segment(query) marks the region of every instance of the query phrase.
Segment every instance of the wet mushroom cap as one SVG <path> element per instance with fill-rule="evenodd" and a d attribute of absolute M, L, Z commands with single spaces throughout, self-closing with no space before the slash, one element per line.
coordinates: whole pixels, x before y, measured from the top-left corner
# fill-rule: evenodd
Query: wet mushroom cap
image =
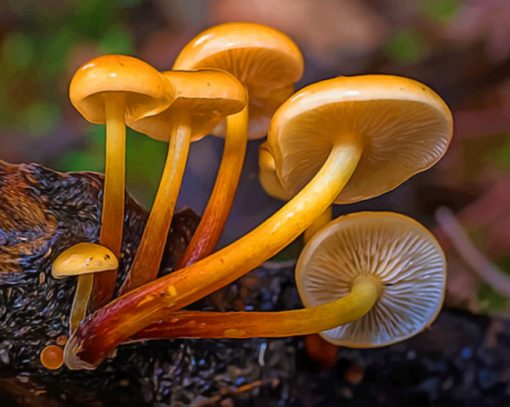
<path fill-rule="evenodd" d="M 57 279 L 72 276 L 95 273 L 118 269 L 118 260 L 114 253 L 106 247 L 92 243 L 79 243 L 63 251 L 55 260 L 52 265 L 52 276 Z"/>
<path fill-rule="evenodd" d="M 260 144 L 258 160 L 259 166 L 259 182 L 266 193 L 272 197 L 284 201 L 289 200 L 291 196 L 283 188 L 277 176 L 275 165 L 275 161 L 269 149 L 267 142 Z"/>
<path fill-rule="evenodd" d="M 391 212 L 361 212 L 340 217 L 318 232 L 304 248 L 296 267 L 296 278 L 299 294 L 305 306 L 310 307 L 333 301 L 347 294 L 353 282 L 361 276 L 369 275 L 382 282 L 382 293 L 372 310 L 358 320 L 321 333 L 323 338 L 336 345 L 357 348 L 386 346 L 413 336 L 428 327 L 438 315 L 444 300 L 446 280 L 446 260 L 440 245 L 427 229 L 409 217 Z"/>
<path fill-rule="evenodd" d="M 277 30 L 260 24 L 242 22 L 240 23 L 227 23 L 216 26 L 204 31 L 187 44 L 180 53 L 175 62 L 173 69 L 184 70 L 206 68 L 214 68 L 229 72 L 242 82 L 248 91 L 250 124 L 249 138 L 262 138 L 266 133 L 270 117 L 281 103 L 293 93 L 293 85 L 301 78 L 304 68 L 303 57 L 297 46 L 288 36 Z M 223 135 L 220 131 L 216 135 Z"/>
<path fill-rule="evenodd" d="M 173 99 L 172 89 L 168 89 L 168 84 L 157 70 L 140 59 L 123 55 L 106 55 L 94 59 L 79 68 L 72 79 L 69 91 L 71 102 L 84 118 L 90 122 L 98 124 L 106 123 L 104 98 L 111 94 L 121 94 L 125 96 L 124 106 L 126 119 L 136 120 L 146 116 L 157 114 L 168 106 Z"/>
<path fill-rule="evenodd" d="M 63 366 L 64 362 L 64 354 L 63 350 L 60 346 L 54 345 L 48 345 L 41 351 L 40 356 L 40 360 L 42 365 L 49 370 L 55 370 L 59 369 Z"/>
<path fill-rule="evenodd" d="M 210 133 L 219 122 L 227 116 L 241 111 L 247 103 L 246 91 L 240 82 L 233 76 L 226 72 L 215 70 L 198 70 L 194 71 L 166 71 L 162 75 L 174 91 L 174 102 L 167 108 L 159 114 L 136 121 L 127 120 L 128 126 L 157 140 L 167 142 L 171 133 L 172 123 L 175 123 L 175 115 L 180 112 L 189 112 L 189 124 L 191 128 L 191 140 L 196 141 Z"/>
<path fill-rule="evenodd" d="M 277 111 L 272 119 L 268 139 L 271 151 L 275 158 L 278 175 L 283 187 L 294 194 L 307 184 L 319 170 L 327 158 L 332 146 L 346 138 L 359 137 L 363 145 L 363 152 L 359 163 L 350 180 L 337 198 L 336 203 L 351 203 L 377 196 L 393 189 L 412 176 L 431 167 L 444 155 L 452 137 L 453 123 L 451 112 L 443 100 L 428 87 L 411 79 L 387 75 L 366 75 L 350 77 L 339 77 L 310 85 L 293 95 Z"/>

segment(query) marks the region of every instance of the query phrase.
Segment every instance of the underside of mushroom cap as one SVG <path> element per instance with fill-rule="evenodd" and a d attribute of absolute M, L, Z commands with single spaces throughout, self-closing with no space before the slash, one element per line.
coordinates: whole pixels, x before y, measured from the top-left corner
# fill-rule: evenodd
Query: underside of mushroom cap
<path fill-rule="evenodd" d="M 75 74 L 71 82 L 69 92 L 71 102 L 84 118 L 93 123 L 100 124 L 105 123 L 105 98 L 110 94 L 122 94 L 124 98 L 125 119 L 135 120 L 161 112 L 173 101 L 173 92 L 157 70 L 142 60 L 124 55 L 106 55 L 94 59 L 80 67 Z"/>
<path fill-rule="evenodd" d="M 352 203 L 380 195 L 395 188 L 410 177 L 433 166 L 445 153 L 452 137 L 453 123 L 451 112 L 443 100 L 428 87 L 411 79 L 387 75 L 368 75 L 349 77 L 339 77 L 313 84 L 296 93 L 277 110 L 271 122 L 268 141 L 275 158 L 278 176 L 285 189 L 295 194 L 311 180 L 325 162 L 333 146 L 345 138 L 359 138 L 363 146 L 361 159 L 350 180 L 338 197 L 335 203 Z"/>
<path fill-rule="evenodd" d="M 437 316 L 444 300 L 446 277 L 446 261 L 443 251 L 434 237 L 425 227 L 407 216 L 389 212 L 361 212 L 339 217 L 318 232 L 305 247 L 296 265 L 296 278 L 299 294 L 305 306 L 310 307 L 330 302 L 346 295 L 358 277 L 370 275 L 382 282 L 382 293 L 372 310 L 359 320 L 321 333 L 323 338 L 336 345 L 357 348 L 380 347 L 404 340 L 417 334 L 429 326 Z"/>
<path fill-rule="evenodd" d="M 274 157 L 272 156 L 266 141 L 259 146 L 259 155 L 258 159 L 259 165 L 259 182 L 266 193 L 272 197 L 284 201 L 290 200 L 290 195 L 283 188 L 278 178 L 276 173 Z"/>
<path fill-rule="evenodd" d="M 260 24 L 243 22 L 222 24 L 211 28 L 201 33 L 186 45 L 179 55 L 172 69 L 206 69 L 210 68 L 219 69 L 230 73 L 243 83 L 248 92 L 250 124 L 249 123 L 249 138 L 260 138 L 266 134 L 269 118 L 283 101 L 287 99 L 293 92 L 293 85 L 301 78 L 304 68 L 303 58 L 298 48 L 290 38 L 278 30 Z M 218 136 L 223 134 L 215 131 Z M 221 125 L 217 130 L 222 131 Z"/>
<path fill-rule="evenodd" d="M 241 111 L 247 103 L 247 95 L 244 87 L 234 76 L 226 72 L 217 70 L 198 70 L 194 71 L 168 71 L 163 73 L 163 77 L 169 82 L 169 87 L 175 91 L 174 101 L 170 106 L 159 114 L 134 121 L 127 120 L 128 126 L 157 140 L 168 142 L 171 133 L 172 127 L 176 122 L 176 116 L 184 114 L 188 116 L 191 133 L 191 140 L 196 141 L 209 134 L 217 124 L 227 116 Z"/>

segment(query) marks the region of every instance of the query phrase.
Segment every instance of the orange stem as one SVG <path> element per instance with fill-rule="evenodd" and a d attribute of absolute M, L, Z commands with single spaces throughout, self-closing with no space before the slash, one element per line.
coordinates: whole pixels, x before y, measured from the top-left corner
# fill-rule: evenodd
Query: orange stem
<path fill-rule="evenodd" d="M 248 120 L 248 109 L 246 106 L 241 112 L 227 117 L 227 128 L 223 155 L 214 187 L 208 203 L 201 220 L 190 242 L 176 268 L 178 269 L 192 264 L 213 252 L 220 238 L 233 203 L 244 161 L 247 142 Z"/>
<path fill-rule="evenodd" d="M 249 233 L 233 243 L 192 265 L 151 282 L 117 299 L 99 310 L 82 325 L 71 338 L 66 347 L 66 365 L 73 369 L 92 368 L 98 364 L 114 350 L 117 345 L 147 326 L 162 319 L 171 312 L 179 309 L 231 283 L 277 253 L 303 232 L 322 213 L 331 205 L 347 183 L 356 168 L 363 150 L 359 137 L 346 135 L 342 144 L 334 145 L 328 158 L 319 172 L 298 194 L 271 217 Z"/>
<path fill-rule="evenodd" d="M 125 164 L 126 132 L 124 118 L 124 95 L 111 94 L 105 98 L 106 136 L 105 173 L 103 193 L 103 202 L 99 243 L 108 248 L 119 258 L 121 253 L 124 216 L 125 184 Z M 71 313 L 71 330 L 75 329 L 86 313 L 89 300 L 92 293 L 89 306 L 91 310 L 95 310 L 109 301 L 114 294 L 117 277 L 117 270 L 111 270 L 94 275 L 80 276 L 78 280 L 76 292 Z"/>
<path fill-rule="evenodd" d="M 163 321 L 154 324 L 134 335 L 131 339 L 157 339 L 181 337 L 194 338 L 242 338 L 265 337 L 285 337 L 317 333 L 326 330 L 357 320 L 369 312 L 381 294 L 381 284 L 378 279 L 371 277 L 365 278 L 361 277 L 353 283 L 350 293 L 334 301 L 313 307 L 296 310 L 273 312 L 218 312 L 184 311 L 174 312 Z"/>
<path fill-rule="evenodd" d="M 121 289 L 121 293 L 125 293 L 155 279 L 158 274 L 173 214 L 182 182 L 190 146 L 190 127 L 186 118 L 179 118 L 170 137 L 167 158 L 157 194 L 132 265 L 124 283 Z"/>

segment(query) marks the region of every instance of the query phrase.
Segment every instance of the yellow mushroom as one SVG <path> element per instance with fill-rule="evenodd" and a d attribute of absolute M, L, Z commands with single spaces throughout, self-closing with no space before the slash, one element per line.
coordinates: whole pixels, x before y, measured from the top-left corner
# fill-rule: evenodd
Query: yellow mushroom
<path fill-rule="evenodd" d="M 57 279 L 74 276 L 80 277 L 85 275 L 90 276 L 97 273 L 114 270 L 118 270 L 118 260 L 116 256 L 112 251 L 105 247 L 97 244 L 85 242 L 77 244 L 65 250 L 57 257 L 53 263 L 51 272 L 53 277 Z M 70 320 L 70 330 L 71 334 L 78 326 L 87 310 L 87 303 L 79 299 L 86 297 L 87 293 L 79 291 L 83 289 L 83 285 L 77 284 L 76 291 L 71 311 Z"/>
<path fill-rule="evenodd" d="M 118 260 L 114 253 L 106 247 L 92 243 L 79 243 L 65 250 L 57 257 L 53 263 L 51 272 L 53 277 L 57 279 L 73 276 L 78 276 L 86 274 L 91 274 L 105 271 L 116 270 L 118 267 Z"/>
<path fill-rule="evenodd" d="M 276 213 L 253 230 L 233 243 L 197 263 L 158 279 L 110 303 L 83 324 L 66 345 L 66 363 L 71 367 L 95 366 L 120 343 L 145 327 L 161 319 L 171 311 L 177 310 L 225 286 L 259 265 L 278 252 L 312 224 L 314 220 L 334 202 L 351 202 L 372 197 L 390 190 L 413 175 L 431 167 L 444 155 L 451 139 L 453 128 L 451 112 L 441 98 L 425 85 L 407 78 L 383 75 L 369 75 L 354 77 L 340 77 L 316 83 L 303 89 L 290 98 L 278 109 L 271 122 L 268 140 L 272 152 L 275 156 L 278 175 L 285 189 L 297 194 Z M 176 295 L 166 294 L 171 285 Z"/>
<path fill-rule="evenodd" d="M 313 237 L 303 250 L 296 267 L 296 280 L 300 296 L 306 308 L 298 310 L 275 312 L 215 312 L 181 311 L 170 314 L 166 319 L 149 327 L 135 335 L 134 339 L 155 339 L 179 337 L 216 338 L 285 337 L 322 332 L 321 336 L 329 342 L 346 347 L 363 348 L 387 346 L 414 336 L 429 326 L 435 320 L 443 304 L 446 284 L 446 259 L 441 247 L 432 234 L 420 224 L 407 216 L 389 212 L 361 212 L 340 217 L 331 222 Z"/>
<path fill-rule="evenodd" d="M 174 91 L 175 101 L 167 109 L 156 115 L 138 120 L 128 120 L 128 125 L 134 129 L 155 139 L 169 143 L 168 153 L 159 188 L 132 265 L 121 291 L 126 292 L 156 278 L 160 265 L 173 213 L 181 185 L 187 159 L 190 143 L 200 139 L 209 133 L 224 118 L 243 109 L 246 104 L 246 93 L 243 86 L 231 75 L 225 72 L 210 70 L 201 70 L 197 71 L 170 71 L 162 73 Z"/>
<path fill-rule="evenodd" d="M 291 39 L 279 31 L 263 25 L 243 22 L 222 24 L 204 31 L 187 44 L 180 53 L 174 65 L 174 69 L 216 68 L 231 73 L 243 84 L 247 91 L 249 99 L 248 106 L 242 111 L 227 118 L 226 126 L 218 126 L 214 134 L 225 137 L 224 149 L 215 184 L 205 211 L 192 239 L 179 263 L 178 268 L 191 264 L 211 253 L 218 243 L 233 202 L 244 160 L 247 140 L 265 136 L 270 118 L 279 105 L 292 94 L 294 83 L 301 78 L 303 71 L 303 58 L 298 48 Z"/>
<path fill-rule="evenodd" d="M 71 102 L 87 121 L 98 124 L 106 124 L 106 146 L 105 175 L 101 226 L 99 242 L 113 251 L 116 256 L 120 256 L 124 215 L 125 173 L 125 119 L 139 119 L 162 111 L 169 105 L 172 99 L 171 93 L 159 72 L 143 61 L 132 57 L 121 55 L 106 55 L 92 60 L 80 67 L 73 77 L 70 85 L 69 94 Z M 75 304 L 84 303 L 81 308 L 85 310 L 93 287 L 92 309 L 108 302 L 114 293 L 117 272 L 113 270 L 96 276 L 89 275 L 80 277 L 78 282 L 80 298 L 75 298 Z"/>

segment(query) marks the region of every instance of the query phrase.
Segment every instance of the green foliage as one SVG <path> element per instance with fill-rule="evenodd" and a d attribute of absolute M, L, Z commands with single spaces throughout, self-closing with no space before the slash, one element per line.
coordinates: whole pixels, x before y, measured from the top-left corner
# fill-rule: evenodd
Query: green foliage
<path fill-rule="evenodd" d="M 451 21 L 457 14 L 463 3 L 459 0 L 428 0 L 423 3 L 423 12 L 430 20 L 445 24 Z"/>
<path fill-rule="evenodd" d="M 508 303 L 508 299 L 500 294 L 496 292 L 486 283 L 482 283 L 478 292 L 478 297 L 481 309 L 482 312 L 493 313 L 504 311 L 507 307 Z M 499 260 L 496 264 L 498 268 L 506 274 L 510 276 L 510 257 Z"/>
<path fill-rule="evenodd" d="M 26 122 L 27 122 L 30 134 L 35 137 L 42 136 L 54 130 L 60 118 L 60 111 L 56 105 L 42 101 L 37 101 L 27 107 L 23 112 Z"/>
<path fill-rule="evenodd" d="M 14 71 L 28 69 L 34 60 L 35 48 L 33 39 L 27 35 L 19 32 L 12 32 L 3 40 L 2 53 L 2 60 L 6 67 L 11 69 Z"/>
<path fill-rule="evenodd" d="M 499 294 L 492 289 L 489 285 L 485 283 L 481 283 L 478 293 L 478 297 L 480 306 L 482 312 L 487 313 L 496 313 L 504 310 L 506 306 L 507 301 L 505 297 Z"/>
<path fill-rule="evenodd" d="M 100 40 L 118 15 L 119 9 L 116 1 L 92 0 L 79 0 L 76 3 L 74 12 L 70 19 L 71 24 L 81 36 L 90 39 L 95 39 Z"/>
<path fill-rule="evenodd" d="M 124 8 L 135 5 L 138 0 L 124 1 L 79 0 L 74 2 L 64 4 L 59 9 L 49 13 L 42 4 L 34 4 L 32 8 L 29 3 L 11 1 L 10 6 L 17 16 L 16 29 L 6 32 L 0 44 L 0 55 L 2 59 L 0 66 L 0 87 L 2 91 L 0 98 L 0 118 L 3 128 L 21 132 L 38 137 L 52 131 L 61 115 L 62 103 L 67 103 L 68 71 L 71 57 L 80 58 L 79 54 L 72 53 L 85 43 L 89 48 L 96 46 L 97 54 L 108 53 L 120 53 L 129 54 L 134 52 L 133 40 L 122 14 Z"/>
<path fill-rule="evenodd" d="M 127 184 L 129 189 L 138 197 L 143 197 L 143 203 L 147 205 L 151 204 L 155 196 L 166 158 L 168 145 L 164 143 L 140 134 L 133 131 L 129 131 L 127 137 Z"/>
<path fill-rule="evenodd" d="M 57 167 L 63 171 L 87 171 L 102 172 L 104 171 L 105 133 L 105 126 L 97 125 L 93 126 L 89 126 L 84 133 L 85 147 L 81 149 L 67 152 L 57 162 Z"/>
<path fill-rule="evenodd" d="M 424 57 L 428 49 L 428 45 L 422 35 L 418 31 L 411 29 L 405 29 L 396 33 L 385 45 L 383 50 L 388 57 L 402 64 L 407 64 L 416 63 Z"/>
<path fill-rule="evenodd" d="M 492 157 L 496 157 L 495 158 L 497 165 L 506 170 L 510 170 L 510 135 L 505 137 L 503 144 L 496 149 L 492 153 Z"/>
<path fill-rule="evenodd" d="M 77 42 L 77 36 L 71 26 L 65 26 L 54 33 L 48 34 L 46 38 L 39 45 L 39 51 L 38 58 L 41 62 L 38 66 L 38 73 L 41 80 L 45 77 L 55 78 L 62 73 L 67 65 L 67 60 L 72 48 Z"/>
<path fill-rule="evenodd" d="M 101 39 L 98 44 L 98 48 L 102 54 L 114 53 L 121 54 L 130 54 L 134 53 L 134 48 L 132 39 L 130 33 L 125 30 L 122 26 L 113 26 L 106 31 Z"/>

